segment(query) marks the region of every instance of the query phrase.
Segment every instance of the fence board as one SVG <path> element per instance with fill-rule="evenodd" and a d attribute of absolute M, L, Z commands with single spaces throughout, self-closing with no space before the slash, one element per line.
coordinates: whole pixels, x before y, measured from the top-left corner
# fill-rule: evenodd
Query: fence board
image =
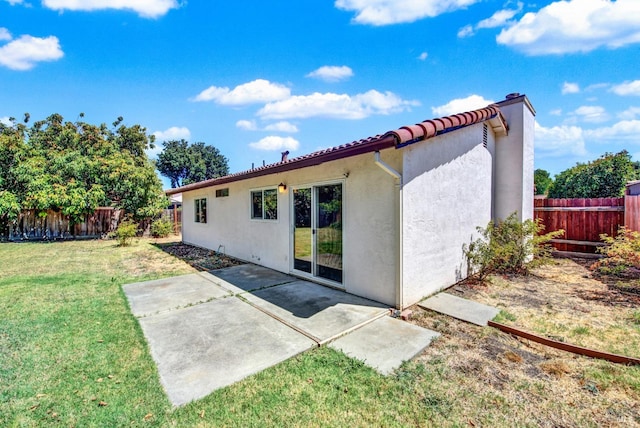
<path fill-rule="evenodd" d="M 19 215 L 17 221 L 9 225 L 8 239 L 13 241 L 22 240 L 63 239 L 82 237 L 100 237 L 115 230 L 120 222 L 122 211 L 107 207 L 99 207 L 93 214 L 87 215 L 82 223 L 74 225 L 72 229 L 68 218 L 58 211 L 49 210 L 43 215 L 38 215 L 35 210 L 23 210 Z"/>
<path fill-rule="evenodd" d="M 626 203 L 624 198 L 577 198 L 573 199 L 534 199 L 534 217 L 542 221 L 545 226 L 545 232 L 549 232 L 564 229 L 566 233 L 552 244 L 556 250 L 586 253 L 594 253 L 597 246 L 593 244 L 601 242 L 600 235 L 605 233 L 610 236 L 616 236 L 619 227 L 625 224 L 625 214 L 630 215 L 627 210 L 627 205 L 636 204 L 638 208 L 636 212 L 640 213 L 640 199 Z M 634 215 L 634 219 L 638 221 L 638 215 Z M 636 225 L 640 228 L 640 222 Z M 578 241 L 573 243 L 568 241 Z"/>
<path fill-rule="evenodd" d="M 634 231 L 640 231 L 640 195 L 625 195 L 625 218 L 624 223 L 627 228 Z"/>

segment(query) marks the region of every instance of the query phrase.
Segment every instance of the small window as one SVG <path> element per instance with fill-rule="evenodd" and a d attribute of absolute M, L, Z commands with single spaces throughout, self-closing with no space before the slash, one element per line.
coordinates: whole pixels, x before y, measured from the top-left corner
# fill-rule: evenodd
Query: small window
<path fill-rule="evenodd" d="M 264 189 L 266 190 L 254 191 L 251 192 L 251 219 L 277 220 L 277 189 Z"/>
<path fill-rule="evenodd" d="M 195 199 L 195 223 L 207 223 L 207 212 L 206 208 L 207 206 L 207 202 L 206 198 L 201 198 L 199 199 Z"/>
<path fill-rule="evenodd" d="M 229 188 L 224 188 L 222 189 L 217 189 L 215 194 L 216 196 L 216 198 L 221 197 L 228 197 L 229 195 Z"/>

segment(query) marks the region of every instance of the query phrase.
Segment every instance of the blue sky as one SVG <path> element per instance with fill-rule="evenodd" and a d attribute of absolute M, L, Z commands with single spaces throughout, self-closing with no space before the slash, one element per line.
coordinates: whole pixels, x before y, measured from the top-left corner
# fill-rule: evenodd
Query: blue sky
<path fill-rule="evenodd" d="M 82 111 L 88 123 L 111 123 L 120 115 L 128 125 L 141 124 L 161 141 L 182 138 L 214 145 L 229 159 L 232 173 L 279 160 L 281 151 L 289 150 L 292 157 L 374 135 L 427 119 L 482 107 L 513 92 L 526 93 L 536 110 L 536 166 L 555 174 L 575 164 L 627 148 L 640 161 L 640 0 L 497 1 L 487 0 L 280 0 L 269 1 L 85 0 L 0 0 L 0 120 L 21 119 L 26 111 L 37 121 L 55 112 L 74 122 Z"/>

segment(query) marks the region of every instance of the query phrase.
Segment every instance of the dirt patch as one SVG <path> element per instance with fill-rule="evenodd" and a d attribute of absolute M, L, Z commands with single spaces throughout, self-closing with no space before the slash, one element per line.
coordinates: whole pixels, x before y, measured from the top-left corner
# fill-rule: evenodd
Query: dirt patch
<path fill-rule="evenodd" d="M 161 243 L 154 244 L 159 248 L 165 252 L 184 261 L 199 270 L 214 270 L 244 264 L 246 263 L 239 260 L 221 253 L 203 248 L 179 242 Z"/>
<path fill-rule="evenodd" d="M 488 327 L 479 327 L 415 306 L 412 323 L 440 332 L 442 336 L 423 352 L 416 362 L 430 368 L 436 365 L 445 386 L 461 408 L 456 410 L 468 416 L 470 423 L 481 424 L 495 417 L 501 411 L 513 416 L 512 425 L 563 426 L 640 426 L 640 367 L 629 367 L 575 355 L 509 335 Z M 620 290 L 625 284 L 608 284 L 593 275 L 584 264 L 564 259 L 536 270 L 527 277 L 494 276 L 488 284 L 460 283 L 446 291 L 458 296 L 497 307 L 503 311 L 503 322 L 540 335 L 599 350 L 636 357 L 640 356 L 640 303 L 637 295 Z"/>

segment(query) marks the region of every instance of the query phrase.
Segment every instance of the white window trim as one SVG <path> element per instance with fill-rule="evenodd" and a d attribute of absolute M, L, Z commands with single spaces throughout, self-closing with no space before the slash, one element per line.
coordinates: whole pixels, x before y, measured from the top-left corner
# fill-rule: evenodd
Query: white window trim
<path fill-rule="evenodd" d="M 209 206 L 208 199 L 205 195 L 201 197 L 195 197 L 194 200 L 194 223 L 199 224 L 207 224 L 208 222 L 208 216 Z M 205 206 L 204 221 L 199 221 L 199 217 L 198 214 L 199 210 L 196 206 L 201 206 L 199 202 L 203 200 L 205 201 Z"/>
<path fill-rule="evenodd" d="M 280 218 L 280 202 L 278 199 L 279 192 L 277 186 L 266 186 L 268 187 L 251 189 L 249 193 L 250 199 L 250 204 L 249 208 L 250 212 L 250 220 L 258 222 L 278 222 Z M 264 218 L 265 214 L 265 201 L 264 192 L 267 191 L 274 191 L 276 195 L 276 219 L 270 219 Z M 261 192 L 262 196 L 262 217 L 254 217 L 253 206 L 253 193 L 258 193 L 256 192 Z"/>

